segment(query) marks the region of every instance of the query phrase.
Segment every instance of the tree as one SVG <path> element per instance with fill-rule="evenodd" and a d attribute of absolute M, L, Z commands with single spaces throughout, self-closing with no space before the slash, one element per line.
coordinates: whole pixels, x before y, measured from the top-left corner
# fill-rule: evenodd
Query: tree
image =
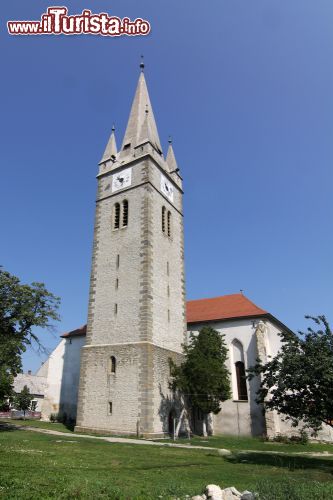
<path fill-rule="evenodd" d="M 15 399 L 14 398 L 15 406 L 18 410 L 19 410 L 23 411 L 24 417 L 24 421 L 25 419 L 25 415 L 26 411 L 30 409 L 31 403 L 33 397 L 30 392 L 29 388 L 25 385 L 20 393 L 17 393 Z"/>
<path fill-rule="evenodd" d="M 184 403 L 192 413 L 194 409 L 198 409 L 204 414 L 204 422 L 203 431 L 206 436 L 207 420 L 208 413 L 218 414 L 220 410 L 220 403 L 230 398 L 230 388 L 229 373 L 225 365 L 228 351 L 222 335 L 211 327 L 206 326 L 202 328 L 197 336 L 191 336 L 190 343 L 184 347 L 185 360 L 178 367 L 171 361 L 171 375 L 172 377 L 171 388 L 179 391 L 183 398 Z"/>
<path fill-rule="evenodd" d="M 58 311 L 60 299 L 47 291 L 43 283 L 34 282 L 30 285 L 22 284 L 18 278 L 0 268 L 0 406 L 13 396 L 13 379 L 21 370 L 21 356 L 29 345 L 41 351 L 45 350 L 37 335 L 33 330 L 36 327 L 52 329 L 51 320 L 59 320 Z"/>
<path fill-rule="evenodd" d="M 333 427 L 333 335 L 325 316 L 312 317 L 307 315 L 306 319 L 311 319 L 320 328 L 316 331 L 309 326 L 306 333 L 299 332 L 299 337 L 291 332 L 281 332 L 282 348 L 276 356 L 265 363 L 258 359 L 256 365 L 249 370 L 249 379 L 256 375 L 261 375 L 261 385 L 257 395 L 257 403 L 263 403 L 266 409 L 275 410 L 284 415 L 286 420 L 290 420 L 295 427 L 301 423 L 304 427 L 312 429 L 314 434 L 320 430 L 323 423 Z"/>

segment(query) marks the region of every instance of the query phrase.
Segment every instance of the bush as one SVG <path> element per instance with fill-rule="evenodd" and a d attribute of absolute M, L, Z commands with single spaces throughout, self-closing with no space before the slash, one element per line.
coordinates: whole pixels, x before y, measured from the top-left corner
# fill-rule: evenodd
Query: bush
<path fill-rule="evenodd" d="M 54 423 L 58 421 L 58 414 L 56 413 L 51 413 L 49 418 L 50 422 Z"/>
<path fill-rule="evenodd" d="M 296 435 L 289 436 L 282 434 L 277 434 L 273 439 L 272 437 L 272 441 L 281 443 L 286 444 L 304 444 L 302 445 L 308 444 L 309 440 L 307 432 L 303 429 L 298 433 L 300 434 Z"/>

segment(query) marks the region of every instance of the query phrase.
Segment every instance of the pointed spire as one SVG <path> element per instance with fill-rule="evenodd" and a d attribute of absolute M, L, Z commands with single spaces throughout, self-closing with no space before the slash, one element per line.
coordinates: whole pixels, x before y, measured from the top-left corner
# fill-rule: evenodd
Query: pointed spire
<path fill-rule="evenodd" d="M 144 121 L 141 128 L 140 135 L 138 141 L 138 145 L 143 144 L 150 141 L 151 143 L 152 134 L 153 136 L 151 129 L 149 119 L 149 113 L 148 106 L 146 106 L 145 115 Z"/>
<path fill-rule="evenodd" d="M 179 171 L 177 164 L 174 152 L 173 150 L 172 141 L 171 137 L 169 135 L 169 141 L 168 139 L 169 145 L 166 160 L 166 162 L 168 166 L 169 172 Z"/>
<path fill-rule="evenodd" d="M 134 99 L 132 105 L 128 122 L 122 145 L 122 150 L 126 145 L 130 144 L 132 148 L 138 146 L 141 142 L 141 137 L 148 134 L 148 136 L 143 139 L 147 139 L 154 147 L 157 151 L 161 152 L 162 150 L 156 124 L 151 104 L 145 79 L 143 71 L 144 67 L 143 60 L 140 64 L 141 71 Z M 147 109 L 149 113 L 145 113 Z M 146 120 L 148 124 L 144 124 Z M 146 128 L 147 134 L 144 132 Z"/>
<path fill-rule="evenodd" d="M 115 135 L 115 128 L 113 124 L 112 129 L 112 131 L 108 142 L 104 153 L 100 163 L 111 159 L 117 155 L 117 149 Z"/>

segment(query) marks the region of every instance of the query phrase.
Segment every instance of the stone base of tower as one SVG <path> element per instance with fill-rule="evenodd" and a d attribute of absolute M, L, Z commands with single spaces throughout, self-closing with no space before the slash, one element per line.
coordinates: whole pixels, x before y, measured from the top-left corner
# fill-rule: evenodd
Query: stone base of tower
<path fill-rule="evenodd" d="M 139 342 L 123 344 L 86 346 L 81 349 L 81 369 L 76 432 L 89 432 L 109 434 L 138 435 L 146 437 L 158 437 L 170 433 L 171 417 L 179 414 L 179 403 L 174 398 L 169 388 L 170 369 L 169 362 L 170 358 L 178 363 L 182 358 L 182 354 L 165 349 L 148 342 Z M 112 371 L 111 356 L 115 359 L 115 371 Z"/>

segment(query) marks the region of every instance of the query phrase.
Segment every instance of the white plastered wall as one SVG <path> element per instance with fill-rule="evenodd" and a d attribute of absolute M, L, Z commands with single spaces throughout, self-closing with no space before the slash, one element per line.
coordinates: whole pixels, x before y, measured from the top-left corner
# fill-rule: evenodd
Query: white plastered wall
<path fill-rule="evenodd" d="M 66 413 L 68 417 L 76 418 L 77 401 L 80 367 L 80 351 L 85 342 L 85 336 L 77 336 L 79 337 L 63 338 L 51 354 L 46 363 L 48 364 L 47 377 L 47 386 L 43 403 L 42 416 L 42 420 L 48 420 L 51 413 Z"/>

